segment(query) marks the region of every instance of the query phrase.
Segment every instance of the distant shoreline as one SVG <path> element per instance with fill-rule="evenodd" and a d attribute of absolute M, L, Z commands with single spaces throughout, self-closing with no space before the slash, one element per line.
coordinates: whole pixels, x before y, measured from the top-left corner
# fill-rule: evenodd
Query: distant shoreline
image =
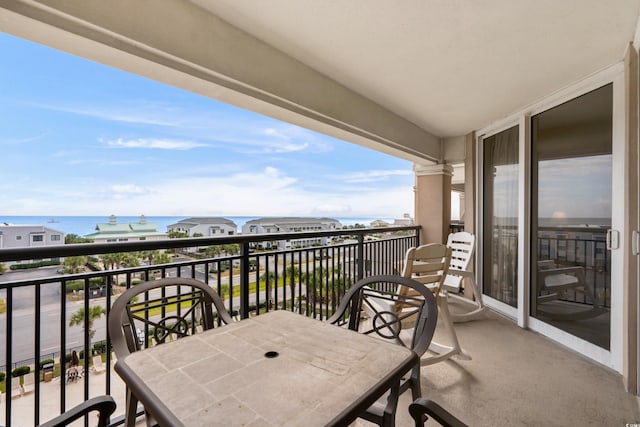
<path fill-rule="evenodd" d="M 55 216 L 51 215 L 35 216 L 4 216 L 0 215 L 0 224 L 4 223 L 26 225 L 34 225 L 43 226 L 69 234 L 75 234 L 79 236 L 83 236 L 95 231 L 96 224 L 101 223 L 107 223 L 109 220 L 109 215 L 99 216 Z M 219 217 L 228 219 L 232 221 L 236 224 L 239 233 L 242 229 L 242 225 L 251 220 L 260 218 L 277 217 L 275 216 L 233 216 L 213 215 L 209 216 L 199 215 L 173 216 L 150 216 L 145 214 L 146 222 L 156 224 L 158 232 L 166 232 L 168 226 L 182 220 L 193 217 Z M 343 226 L 355 225 L 356 223 L 368 226 L 373 220 L 383 220 L 392 223 L 395 218 L 387 217 L 341 217 L 325 215 L 318 215 L 314 216 L 296 216 L 303 218 L 328 217 L 340 221 Z M 134 223 L 140 221 L 140 215 L 134 216 L 116 216 L 117 223 Z"/>

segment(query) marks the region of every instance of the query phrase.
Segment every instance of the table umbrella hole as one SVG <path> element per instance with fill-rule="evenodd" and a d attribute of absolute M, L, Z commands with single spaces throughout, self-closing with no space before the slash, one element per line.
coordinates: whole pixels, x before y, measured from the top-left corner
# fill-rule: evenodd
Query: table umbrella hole
<path fill-rule="evenodd" d="M 264 356 L 268 358 L 274 358 L 279 356 L 279 353 L 275 351 L 269 351 L 265 353 Z"/>

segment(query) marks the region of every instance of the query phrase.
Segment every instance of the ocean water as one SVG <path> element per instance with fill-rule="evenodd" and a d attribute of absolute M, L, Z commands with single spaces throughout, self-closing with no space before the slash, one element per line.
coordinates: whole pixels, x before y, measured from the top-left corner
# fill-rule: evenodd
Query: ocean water
<path fill-rule="evenodd" d="M 42 225 L 69 234 L 75 234 L 81 236 L 89 234 L 95 231 L 96 223 L 109 223 L 109 216 L 4 216 L 0 215 L 0 224 Z M 153 223 L 157 226 L 157 230 L 161 232 L 166 232 L 168 226 L 184 219 L 190 218 L 190 216 L 145 216 L 148 223 Z M 365 217 L 331 217 L 341 222 L 343 226 L 355 225 L 356 223 L 368 226 L 373 220 L 384 220 L 393 224 L 394 218 L 376 217 L 367 218 Z M 222 216 L 232 221 L 238 226 L 238 232 L 241 232 L 242 227 L 246 222 L 261 217 L 243 216 Z M 116 216 L 117 223 L 132 223 L 139 222 L 141 216 Z"/>

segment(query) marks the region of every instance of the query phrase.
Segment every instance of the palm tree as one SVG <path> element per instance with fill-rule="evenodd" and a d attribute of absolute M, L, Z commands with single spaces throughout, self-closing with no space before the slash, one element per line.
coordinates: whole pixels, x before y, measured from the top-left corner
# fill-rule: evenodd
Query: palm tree
<path fill-rule="evenodd" d="M 106 315 L 106 309 L 101 306 L 89 306 L 88 317 L 89 341 L 89 347 L 91 347 L 91 341 L 95 333 L 95 329 L 93 328 L 93 324 L 95 320 L 99 319 L 102 315 Z M 84 329 L 85 325 L 85 312 L 84 307 L 81 307 L 70 317 L 69 324 L 70 327 L 81 325 Z"/>

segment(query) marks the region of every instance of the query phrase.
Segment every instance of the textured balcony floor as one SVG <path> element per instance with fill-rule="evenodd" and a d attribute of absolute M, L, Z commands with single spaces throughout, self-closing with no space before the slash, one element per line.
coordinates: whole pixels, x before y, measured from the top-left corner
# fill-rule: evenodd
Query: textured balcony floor
<path fill-rule="evenodd" d="M 471 426 L 563 426 L 623 426 L 627 423 L 640 423 L 640 400 L 635 396 L 625 392 L 620 375 L 534 332 L 518 328 L 515 323 L 491 312 L 485 320 L 454 324 L 461 345 L 472 357 L 472 361 L 450 360 L 422 368 L 422 395 L 435 400 Z M 407 408 L 412 399 L 408 391 L 400 398 L 397 420 L 397 426 L 413 426 Z M 357 421 L 356 426 L 369 426 L 369 423 Z M 437 425 L 431 421 L 427 425 Z"/>

